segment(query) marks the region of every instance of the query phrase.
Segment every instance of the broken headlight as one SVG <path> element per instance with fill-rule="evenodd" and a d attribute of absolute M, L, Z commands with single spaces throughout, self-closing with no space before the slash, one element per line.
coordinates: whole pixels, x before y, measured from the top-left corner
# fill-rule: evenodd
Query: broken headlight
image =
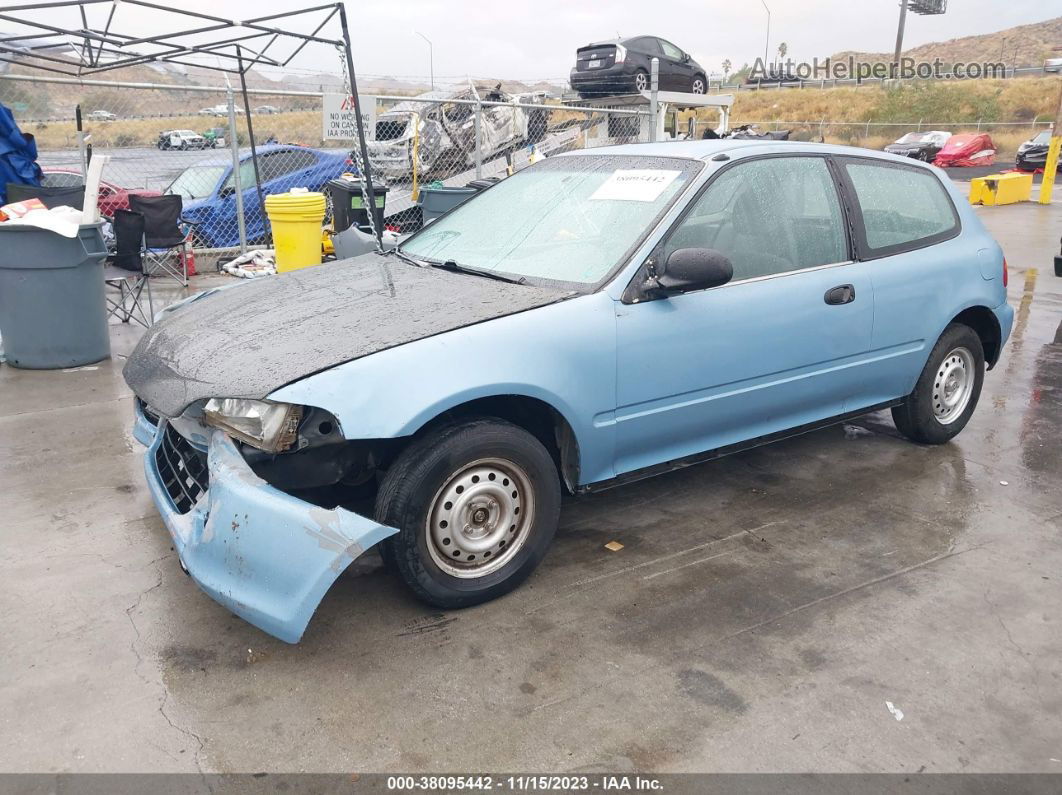
<path fill-rule="evenodd" d="M 272 453 L 284 451 L 291 447 L 297 438 L 297 429 L 302 416 L 302 407 L 285 403 L 237 398 L 212 398 L 206 403 L 203 413 L 204 422 L 258 449 Z"/>

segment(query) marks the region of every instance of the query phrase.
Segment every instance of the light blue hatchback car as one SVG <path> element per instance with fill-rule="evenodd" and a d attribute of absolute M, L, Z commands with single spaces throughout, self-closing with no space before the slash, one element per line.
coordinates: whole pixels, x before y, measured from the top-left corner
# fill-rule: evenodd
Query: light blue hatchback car
<path fill-rule="evenodd" d="M 918 443 L 943 444 L 963 429 L 976 407 L 986 369 L 996 364 L 1012 325 L 1003 252 L 939 169 L 887 154 L 824 145 L 751 141 L 706 141 L 613 147 L 554 156 L 490 187 L 418 232 L 389 254 L 373 254 L 194 296 L 149 329 L 124 370 L 137 399 L 136 436 L 149 446 L 145 466 L 148 484 L 186 570 L 204 591 L 246 620 L 285 641 L 298 642 L 324 593 L 350 562 L 373 545 L 421 599 L 447 609 L 477 604 L 514 589 L 543 560 L 558 523 L 562 491 L 592 492 L 890 407 L 900 432 Z"/>

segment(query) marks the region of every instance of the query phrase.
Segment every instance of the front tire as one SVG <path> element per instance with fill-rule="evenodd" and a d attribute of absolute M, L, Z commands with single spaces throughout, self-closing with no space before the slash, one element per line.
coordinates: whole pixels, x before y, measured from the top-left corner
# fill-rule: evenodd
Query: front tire
<path fill-rule="evenodd" d="M 535 569 L 544 556 L 557 528 L 560 504 L 560 481 L 552 457 L 540 441 L 523 429 L 499 419 L 485 418 L 441 428 L 409 444 L 383 477 L 377 497 L 376 516 L 381 523 L 399 529 L 399 533 L 383 542 L 388 548 L 383 554 L 418 598 L 443 609 L 467 607 L 494 599 L 516 588 Z"/>
<path fill-rule="evenodd" d="M 702 95 L 706 93 L 706 85 L 707 85 L 705 77 L 701 75 L 695 75 L 691 84 L 691 93 Z"/>
<path fill-rule="evenodd" d="M 985 361 L 982 343 L 977 333 L 966 325 L 954 324 L 947 327 L 934 347 L 912 393 L 903 404 L 892 409 L 893 419 L 899 431 L 913 441 L 926 444 L 942 444 L 953 438 L 966 426 L 976 407 L 982 388 L 985 369 Z"/>

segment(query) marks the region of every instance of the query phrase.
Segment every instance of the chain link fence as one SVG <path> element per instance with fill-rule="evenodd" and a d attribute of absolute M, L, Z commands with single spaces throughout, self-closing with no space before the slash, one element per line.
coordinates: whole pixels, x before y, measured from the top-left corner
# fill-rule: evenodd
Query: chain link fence
<path fill-rule="evenodd" d="M 12 109 L 23 131 L 35 135 L 46 185 L 80 184 L 85 157 L 108 155 L 99 207 L 105 216 L 128 206 L 130 194 L 174 193 L 183 196 L 185 216 L 198 222 L 189 233 L 195 253 L 222 256 L 269 243 L 269 226 L 263 210 L 263 196 L 301 187 L 322 191 L 330 180 L 359 169 L 360 151 L 355 140 L 325 140 L 322 115 L 325 91 L 250 91 L 251 117 L 247 117 L 239 88 L 71 80 L 63 78 L 0 75 L 0 101 Z M 645 108 L 569 106 L 543 92 L 512 93 L 469 81 L 467 85 L 413 96 L 362 96 L 367 148 L 375 186 L 387 188 L 385 214 L 387 227 L 404 232 L 420 226 L 419 194 L 426 187 L 462 187 L 475 180 L 503 176 L 549 155 L 569 150 L 649 140 L 649 115 Z M 81 147 L 76 122 L 76 109 L 80 107 L 86 147 Z M 257 152 L 257 175 L 250 145 L 252 129 Z M 332 92 L 339 93 L 347 80 L 345 70 Z"/>
<path fill-rule="evenodd" d="M 477 180 L 491 180 L 520 169 L 541 158 L 569 150 L 649 140 L 648 112 L 629 108 L 568 106 L 540 93 L 510 93 L 471 85 L 465 89 L 438 91 L 417 97 L 382 96 L 376 99 L 372 129 L 368 131 L 367 149 L 373 174 L 389 186 L 386 202 L 393 227 L 404 229 L 417 224 L 417 202 L 424 187 L 462 187 Z"/>

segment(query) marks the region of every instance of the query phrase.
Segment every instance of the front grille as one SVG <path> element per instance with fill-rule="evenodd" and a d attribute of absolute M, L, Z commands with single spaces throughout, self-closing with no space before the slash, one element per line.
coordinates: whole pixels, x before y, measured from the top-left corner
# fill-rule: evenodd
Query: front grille
<path fill-rule="evenodd" d="M 137 396 L 135 400 L 138 407 L 143 416 L 153 425 L 157 427 L 161 418 L 145 403 Z"/>
<path fill-rule="evenodd" d="M 189 512 L 201 494 L 209 488 L 209 473 L 206 453 L 199 451 L 171 427 L 166 425 L 162 441 L 155 452 L 155 459 L 161 480 L 177 511 L 183 514 Z"/>

